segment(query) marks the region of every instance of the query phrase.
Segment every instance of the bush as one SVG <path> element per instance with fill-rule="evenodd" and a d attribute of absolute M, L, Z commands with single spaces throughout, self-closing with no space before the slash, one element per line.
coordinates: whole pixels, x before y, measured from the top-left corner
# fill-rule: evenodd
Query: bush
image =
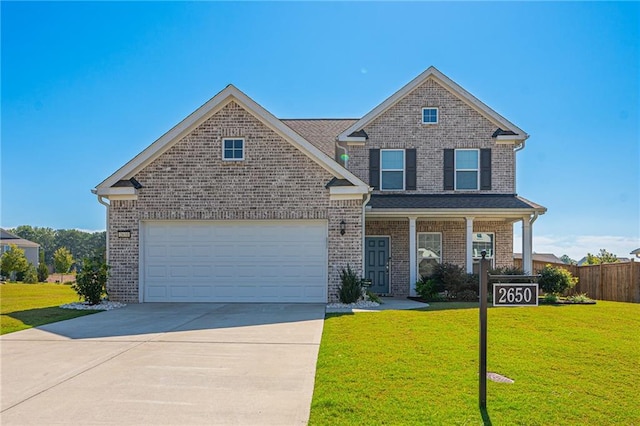
<path fill-rule="evenodd" d="M 435 282 L 435 288 L 440 292 L 446 290 L 449 296 L 455 298 L 457 293 L 464 290 L 467 282 L 467 274 L 462 267 L 455 264 L 447 263 L 442 263 L 434 266 L 434 271 L 431 277 Z"/>
<path fill-rule="evenodd" d="M 24 272 L 23 281 L 25 283 L 33 284 L 38 283 L 38 277 L 37 272 L 35 266 L 31 263 L 29 263 L 29 265 L 26 271 Z"/>
<path fill-rule="evenodd" d="M 438 297 L 438 292 L 436 288 L 436 281 L 432 278 L 424 276 L 420 276 L 422 277 L 417 281 L 415 286 L 417 295 L 422 299 L 428 301 L 432 301 Z"/>
<path fill-rule="evenodd" d="M 542 291 L 548 294 L 560 294 L 576 285 L 578 279 L 565 269 L 551 266 L 552 265 L 546 265 L 543 269 L 538 271 L 540 275 L 538 282 Z"/>
<path fill-rule="evenodd" d="M 37 276 L 38 282 L 46 282 L 47 279 L 49 275 L 49 273 L 47 265 L 43 262 L 42 262 L 38 265 L 37 272 Z"/>
<path fill-rule="evenodd" d="M 552 293 L 547 293 L 544 297 L 544 302 L 549 303 L 556 303 L 558 299 L 556 294 Z"/>
<path fill-rule="evenodd" d="M 588 297 L 587 293 L 579 293 L 581 294 L 577 294 L 570 296 L 567 297 L 566 300 L 573 303 L 584 303 L 593 302 L 593 300 Z"/>
<path fill-rule="evenodd" d="M 365 290 L 365 300 L 366 300 L 377 303 L 382 303 L 380 298 L 377 294 L 373 293 L 369 290 Z"/>
<path fill-rule="evenodd" d="M 458 293 L 456 299 L 460 301 L 472 302 L 476 302 L 479 300 L 477 292 L 473 290 L 467 289 Z"/>
<path fill-rule="evenodd" d="M 340 302 L 347 304 L 357 302 L 362 296 L 362 291 L 361 280 L 354 271 L 353 272 L 348 264 L 347 269 L 343 269 L 340 273 L 341 283 L 338 294 Z"/>
<path fill-rule="evenodd" d="M 99 304 L 103 295 L 106 294 L 106 284 L 108 276 L 108 271 L 109 267 L 102 259 L 98 258 L 89 259 L 84 258 L 82 270 L 76 275 L 76 282 L 71 285 L 71 288 L 76 291 L 79 297 L 91 305 Z"/>

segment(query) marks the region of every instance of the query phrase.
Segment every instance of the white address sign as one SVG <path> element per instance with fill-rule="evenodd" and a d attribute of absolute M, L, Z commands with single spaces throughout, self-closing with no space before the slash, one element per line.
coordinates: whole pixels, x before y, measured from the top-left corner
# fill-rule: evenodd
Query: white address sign
<path fill-rule="evenodd" d="M 493 306 L 538 306 L 538 283 L 497 283 L 493 285 Z"/>

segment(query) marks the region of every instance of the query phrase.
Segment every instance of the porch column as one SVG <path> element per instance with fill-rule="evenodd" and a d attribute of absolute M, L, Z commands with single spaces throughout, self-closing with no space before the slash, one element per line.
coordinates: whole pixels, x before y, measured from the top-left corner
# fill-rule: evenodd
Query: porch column
<path fill-rule="evenodd" d="M 417 256 L 416 233 L 416 217 L 409 217 L 409 264 L 410 272 L 409 276 L 410 282 L 410 296 L 414 297 L 416 294 L 415 284 L 417 280 Z"/>
<path fill-rule="evenodd" d="M 522 258 L 523 260 L 522 267 L 526 275 L 527 274 L 531 274 L 533 269 L 532 256 L 532 227 L 531 220 L 530 216 L 524 216 L 522 220 Z"/>
<path fill-rule="evenodd" d="M 465 217 L 466 223 L 466 272 L 471 274 L 473 271 L 473 249 L 472 251 L 473 245 L 473 223 L 474 217 Z"/>

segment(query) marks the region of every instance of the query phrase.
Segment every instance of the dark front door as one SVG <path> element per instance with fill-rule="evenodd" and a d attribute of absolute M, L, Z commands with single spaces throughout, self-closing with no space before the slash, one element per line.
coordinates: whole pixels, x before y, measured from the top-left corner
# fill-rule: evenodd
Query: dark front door
<path fill-rule="evenodd" d="M 389 288 L 390 237 L 365 237 L 365 245 L 366 249 L 365 258 L 365 277 L 371 280 L 372 284 L 370 290 L 375 293 L 382 293 L 386 294 L 390 293 Z"/>

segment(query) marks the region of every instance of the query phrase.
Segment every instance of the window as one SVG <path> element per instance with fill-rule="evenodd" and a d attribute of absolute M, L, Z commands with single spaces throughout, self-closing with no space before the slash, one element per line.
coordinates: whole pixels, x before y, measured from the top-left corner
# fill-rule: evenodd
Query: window
<path fill-rule="evenodd" d="M 423 108 L 422 111 L 422 123 L 425 124 L 437 124 L 438 122 L 438 108 L 431 107 L 429 108 Z"/>
<path fill-rule="evenodd" d="M 417 239 L 418 255 L 417 253 L 418 277 L 432 275 L 435 265 L 441 262 L 442 244 L 440 233 L 418 233 Z"/>
<path fill-rule="evenodd" d="M 404 150 L 381 150 L 380 164 L 380 171 L 381 175 L 380 179 L 381 185 L 380 190 L 404 190 L 405 174 L 404 166 L 406 162 L 404 158 L 405 154 Z"/>
<path fill-rule="evenodd" d="M 474 233 L 472 239 L 473 258 L 476 260 L 481 259 L 481 253 L 484 249 L 486 252 L 486 258 L 493 260 L 494 256 L 494 233 Z"/>
<path fill-rule="evenodd" d="M 238 138 L 240 139 L 223 139 L 223 159 L 226 160 L 233 161 L 244 160 L 244 139 Z"/>
<path fill-rule="evenodd" d="M 455 152 L 455 190 L 478 190 L 479 186 L 479 150 L 475 149 L 457 149 Z"/>

